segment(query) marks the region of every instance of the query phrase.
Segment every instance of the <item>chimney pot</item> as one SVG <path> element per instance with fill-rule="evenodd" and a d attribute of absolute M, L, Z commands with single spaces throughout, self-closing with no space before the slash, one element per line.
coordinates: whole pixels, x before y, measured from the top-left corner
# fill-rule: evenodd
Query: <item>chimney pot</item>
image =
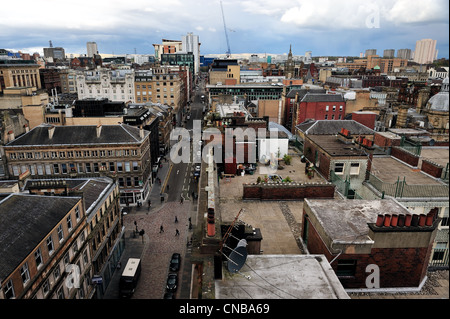
<path fill-rule="evenodd" d="M 405 222 L 404 226 L 406 227 L 410 227 L 411 226 L 412 216 L 411 214 L 407 214 L 405 217 Z"/>
<path fill-rule="evenodd" d="M 381 227 L 383 226 L 384 216 L 383 214 L 379 214 L 377 218 L 376 225 L 377 227 Z"/>
<path fill-rule="evenodd" d="M 398 221 L 398 216 L 397 214 L 393 214 L 391 218 L 391 226 L 393 227 L 397 227 Z"/>
<path fill-rule="evenodd" d="M 434 219 L 434 215 L 436 214 L 432 213 L 430 213 L 426 216 L 426 220 L 425 225 L 428 226 L 432 226 Z"/>
<path fill-rule="evenodd" d="M 404 227 L 405 225 L 405 215 L 403 214 L 399 214 L 398 221 L 398 227 Z"/>
<path fill-rule="evenodd" d="M 384 217 L 384 225 L 385 227 L 389 227 L 390 226 L 391 216 L 390 214 L 385 214 Z"/>
<path fill-rule="evenodd" d="M 417 227 L 419 223 L 419 215 L 415 214 L 413 214 L 411 222 L 411 226 L 413 227 Z"/>
<path fill-rule="evenodd" d="M 419 225 L 420 227 L 424 227 L 426 222 L 426 215 L 424 214 L 420 214 L 419 219 Z"/>

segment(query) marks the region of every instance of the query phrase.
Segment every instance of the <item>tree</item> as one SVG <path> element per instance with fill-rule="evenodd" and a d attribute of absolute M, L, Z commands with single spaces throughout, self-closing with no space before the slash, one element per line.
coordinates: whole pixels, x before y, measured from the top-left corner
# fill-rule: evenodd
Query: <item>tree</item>
<path fill-rule="evenodd" d="M 283 158 L 284 161 L 286 165 L 290 165 L 291 163 L 292 157 L 290 155 L 286 154 L 285 154 Z"/>

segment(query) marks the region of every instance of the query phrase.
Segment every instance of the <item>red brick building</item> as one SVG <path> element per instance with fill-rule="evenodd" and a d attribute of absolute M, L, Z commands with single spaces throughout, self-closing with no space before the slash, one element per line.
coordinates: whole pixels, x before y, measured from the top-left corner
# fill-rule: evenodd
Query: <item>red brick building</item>
<path fill-rule="evenodd" d="M 354 120 L 364 125 L 373 130 L 375 127 L 375 123 L 377 116 L 377 114 L 373 112 L 361 111 L 357 111 L 359 112 L 353 112 L 352 115 L 352 120 Z"/>
<path fill-rule="evenodd" d="M 321 93 L 317 94 L 312 92 L 306 94 L 294 108 L 294 120 L 293 127 L 309 119 L 318 120 L 340 120 L 344 119 L 346 108 L 346 103 L 342 95 L 338 94 L 325 94 Z"/>
<path fill-rule="evenodd" d="M 305 199 L 303 212 L 302 233 L 303 240 L 310 254 L 324 254 L 330 263 L 344 287 L 348 289 L 399 288 L 418 288 L 424 283 L 433 243 L 439 219 L 434 212 L 419 215 L 413 214 L 393 199 L 377 200 L 315 200 Z M 378 286 L 371 286 L 378 281 Z M 369 270 L 376 268 L 376 272 Z"/>

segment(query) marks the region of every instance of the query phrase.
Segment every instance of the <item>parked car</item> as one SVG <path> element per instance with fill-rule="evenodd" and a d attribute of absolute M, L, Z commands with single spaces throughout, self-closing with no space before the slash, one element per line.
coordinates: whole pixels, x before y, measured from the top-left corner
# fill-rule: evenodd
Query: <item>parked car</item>
<path fill-rule="evenodd" d="M 180 268 L 181 261 L 181 257 L 179 253 L 174 253 L 171 258 L 170 262 L 170 266 L 169 267 L 170 271 L 174 271 L 175 272 L 179 270 Z"/>
<path fill-rule="evenodd" d="M 163 299 L 175 299 L 175 294 L 172 292 L 166 292 L 164 295 Z"/>
<path fill-rule="evenodd" d="M 177 290 L 178 280 L 178 275 L 174 273 L 170 273 L 168 276 L 166 284 L 166 288 L 167 292 L 174 292 Z"/>

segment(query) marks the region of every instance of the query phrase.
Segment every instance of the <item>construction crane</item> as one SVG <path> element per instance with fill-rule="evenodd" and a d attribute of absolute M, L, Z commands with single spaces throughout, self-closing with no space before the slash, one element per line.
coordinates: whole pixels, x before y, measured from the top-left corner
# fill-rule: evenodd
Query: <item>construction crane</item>
<path fill-rule="evenodd" d="M 231 53 L 229 41 L 227 31 L 227 29 L 225 21 L 224 13 L 223 8 L 222 1 L 220 0 L 220 2 L 222 14 L 223 21 L 225 34 L 227 45 L 227 50 L 226 54 L 227 58 L 229 58 L 231 57 Z"/>

